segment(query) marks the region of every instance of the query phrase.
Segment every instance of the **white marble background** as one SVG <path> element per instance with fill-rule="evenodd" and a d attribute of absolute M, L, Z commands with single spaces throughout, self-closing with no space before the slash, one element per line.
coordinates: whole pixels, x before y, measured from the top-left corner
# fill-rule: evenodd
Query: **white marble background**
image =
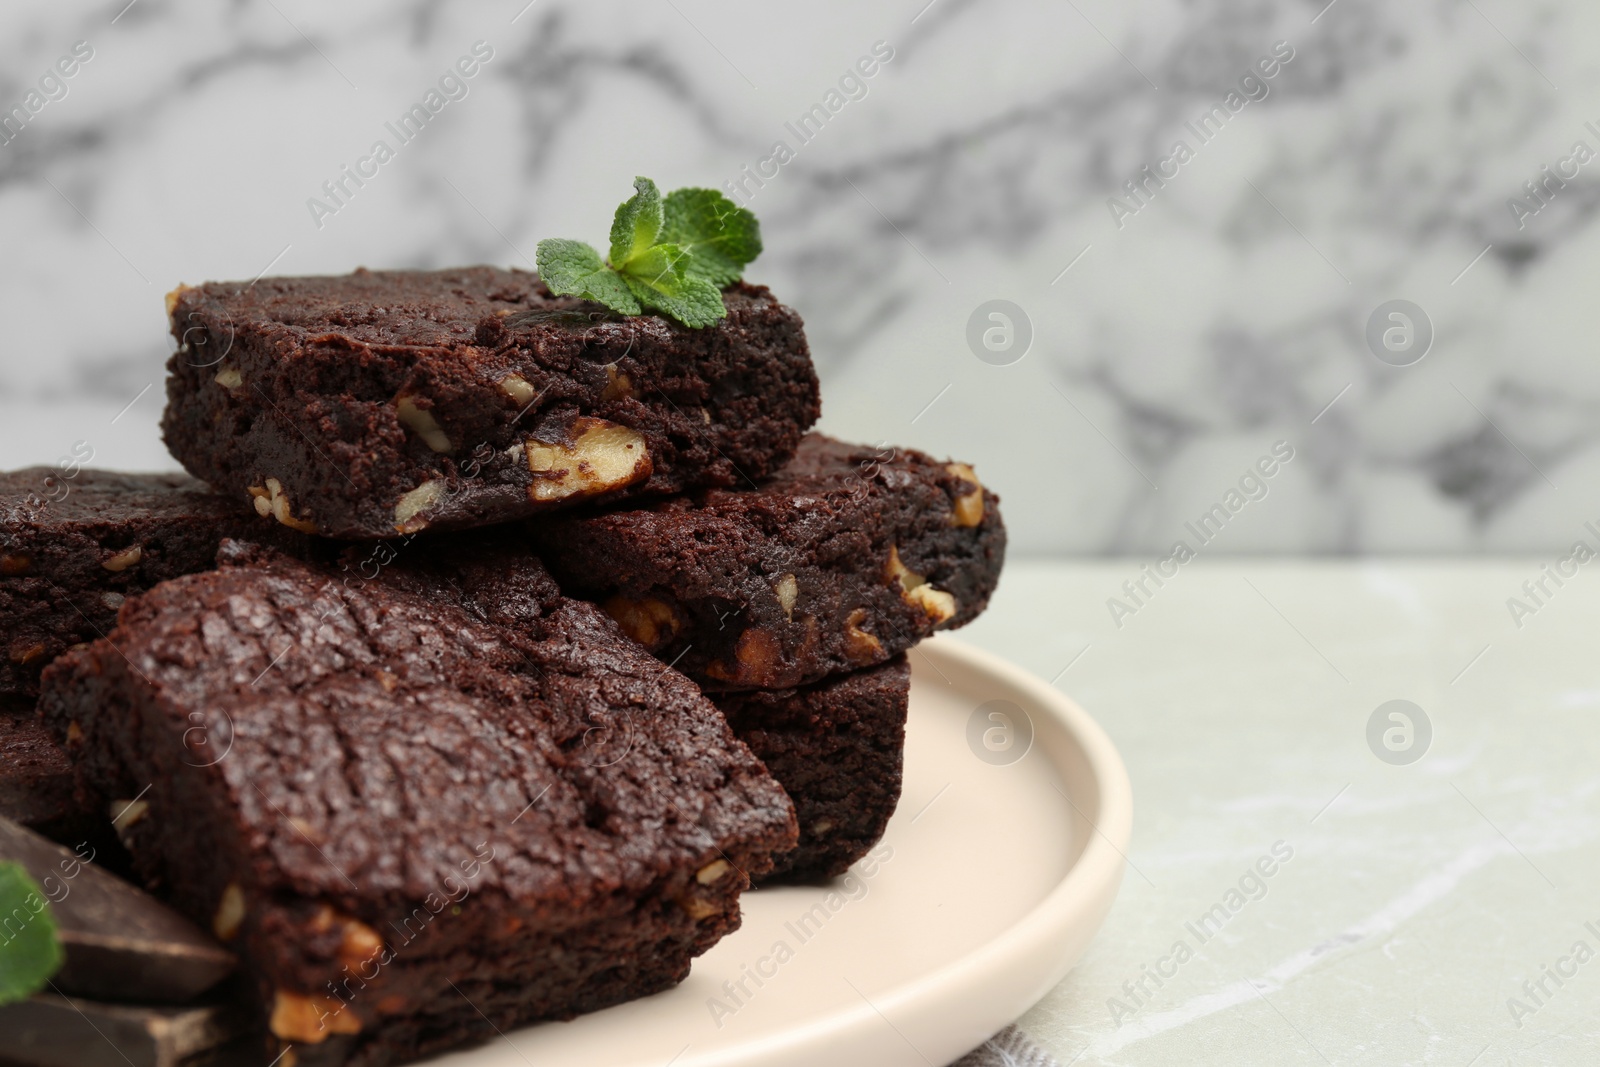
<path fill-rule="evenodd" d="M 1600 152 L 1600 9 L 1582 0 L 1300 0 L 1073 0 L 921 0 L 754 5 L 726 1 L 314 3 L 309 0 L 114 0 L 101 4 L 8 4 L 0 16 L 0 105 L 20 104 L 59 58 L 86 40 L 94 54 L 0 151 L 0 460 L 51 463 L 86 441 L 101 466 L 169 466 L 155 429 L 166 340 L 161 295 L 179 281 L 485 261 L 526 265 L 541 236 L 602 239 L 636 172 L 669 186 L 723 183 L 766 156 L 785 129 L 880 40 L 895 56 L 754 199 L 770 250 L 748 272 L 804 313 L 826 392 L 826 430 L 968 458 L 1002 494 L 1019 553 L 1159 553 L 1280 439 L 1296 454 L 1206 552 L 1555 552 L 1600 513 L 1600 382 L 1589 295 L 1600 271 L 1593 231 L 1600 162 L 1582 170 L 1519 228 L 1506 202 L 1583 140 Z M 419 135 L 318 229 L 306 204 L 479 39 L 495 57 Z M 1116 224 L 1106 201 L 1178 138 L 1279 40 L 1295 58 L 1136 215 Z M 1405 369 L 1379 363 L 1363 339 L 1368 314 L 1393 297 L 1422 305 L 1437 333 L 1427 358 Z M 964 339 L 970 314 L 994 297 L 1020 304 L 1033 325 L 1031 350 L 1008 367 L 981 363 Z"/>

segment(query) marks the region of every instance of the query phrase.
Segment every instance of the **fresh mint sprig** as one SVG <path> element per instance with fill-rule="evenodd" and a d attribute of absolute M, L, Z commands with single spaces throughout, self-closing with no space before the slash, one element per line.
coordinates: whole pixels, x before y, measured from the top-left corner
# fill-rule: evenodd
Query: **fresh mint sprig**
<path fill-rule="evenodd" d="M 44 988 L 64 962 L 64 956 L 56 926 L 43 892 L 21 865 L 13 862 L 0 862 L 0 915 L 7 921 L 0 925 L 0 1005 L 23 1000 Z"/>
<path fill-rule="evenodd" d="M 756 258 L 762 250 L 759 225 L 753 214 L 712 189 L 683 188 L 662 197 L 653 180 L 637 176 L 634 196 L 619 206 L 613 220 L 608 260 L 587 243 L 566 239 L 540 240 L 536 255 L 539 274 L 552 293 L 577 295 L 627 315 L 639 315 L 645 310 L 659 310 L 693 329 L 708 326 L 727 316 L 720 289 L 740 278 L 743 267 Z"/>

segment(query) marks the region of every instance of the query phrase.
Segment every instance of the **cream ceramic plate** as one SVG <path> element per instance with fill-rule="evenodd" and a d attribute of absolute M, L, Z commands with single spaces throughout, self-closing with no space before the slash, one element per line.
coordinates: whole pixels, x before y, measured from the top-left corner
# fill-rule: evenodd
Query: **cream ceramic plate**
<path fill-rule="evenodd" d="M 993 656 L 943 637 L 915 651 L 903 799 L 876 854 L 830 887 L 776 888 L 746 894 L 742 928 L 695 962 L 690 977 L 674 990 L 566 1022 L 528 1027 L 484 1047 L 433 1061 L 457 1067 L 814 1067 L 821 1065 L 943 1067 L 1027 1010 L 1070 970 L 1106 914 L 1119 886 L 1131 825 L 1131 790 L 1121 759 L 1102 730 L 1080 708 L 1044 682 Z"/>

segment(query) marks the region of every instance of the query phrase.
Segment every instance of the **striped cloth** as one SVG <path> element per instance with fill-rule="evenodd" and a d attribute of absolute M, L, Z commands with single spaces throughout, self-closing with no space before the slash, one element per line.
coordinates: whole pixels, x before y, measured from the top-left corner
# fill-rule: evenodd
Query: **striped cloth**
<path fill-rule="evenodd" d="M 1059 1067 L 1058 1061 L 1015 1026 L 1009 1026 L 983 1045 L 964 1056 L 950 1067 Z"/>

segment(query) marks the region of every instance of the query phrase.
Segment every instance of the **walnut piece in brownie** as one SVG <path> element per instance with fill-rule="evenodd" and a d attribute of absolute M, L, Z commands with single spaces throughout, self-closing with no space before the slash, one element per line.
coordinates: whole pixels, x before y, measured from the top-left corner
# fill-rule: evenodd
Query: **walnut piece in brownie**
<path fill-rule="evenodd" d="M 719 693 L 712 698 L 738 737 L 759 757 L 794 801 L 801 836 L 797 849 L 781 857 L 762 883 L 821 881 L 843 873 L 879 842 L 901 794 L 904 740 L 911 672 L 904 653 L 886 664 L 843 675 L 798 689 Z"/>
<path fill-rule="evenodd" d="M 5 620 L 0 661 L 0 694 L 37 694 L 39 672 L 69 646 L 108 634 L 124 599 L 169 578 L 212 567 L 221 540 L 255 528 L 258 520 L 237 501 L 212 493 L 205 485 L 183 474 L 128 474 L 88 469 L 68 473 L 55 468 L 41 467 L 0 473 L 0 619 Z M 301 536 L 284 529 L 266 533 L 286 547 Z"/>
<path fill-rule="evenodd" d="M 737 283 L 723 293 L 729 315 L 711 328 L 690 329 L 658 315 L 623 317 L 575 297 L 553 297 L 534 274 L 482 266 L 439 271 L 365 271 L 337 277 L 286 277 L 178 288 L 167 299 L 177 350 L 169 361 L 164 436 L 171 451 L 191 472 L 291 528 L 354 540 L 487 525 L 582 501 L 740 484 L 772 473 L 787 459 L 820 410 L 818 387 L 799 317 L 763 287 Z"/>
<path fill-rule="evenodd" d="M 67 653 L 45 672 L 41 712 L 72 755 L 83 789 L 103 802 L 142 795 L 143 809 L 121 827 L 143 881 L 238 952 L 276 1046 L 348 1054 L 350 1064 L 396 1063 L 482 1039 L 534 1019 L 562 1018 L 667 988 L 687 975 L 690 960 L 739 925 L 739 893 L 797 839 L 792 808 L 782 790 L 691 682 L 652 659 L 592 605 L 564 598 L 528 554 L 397 562 L 369 581 L 229 543 L 218 570 L 174 579 L 127 603 L 112 637 Z"/>
<path fill-rule="evenodd" d="M 703 492 L 643 507 L 563 515 L 528 524 L 529 534 L 565 590 L 600 602 L 629 635 L 710 690 L 791 687 L 886 661 L 934 631 L 961 626 L 981 613 L 998 581 L 1006 541 L 996 496 L 982 487 L 971 467 L 908 450 L 876 450 L 809 433 L 792 461 L 769 482 L 756 489 Z"/>

